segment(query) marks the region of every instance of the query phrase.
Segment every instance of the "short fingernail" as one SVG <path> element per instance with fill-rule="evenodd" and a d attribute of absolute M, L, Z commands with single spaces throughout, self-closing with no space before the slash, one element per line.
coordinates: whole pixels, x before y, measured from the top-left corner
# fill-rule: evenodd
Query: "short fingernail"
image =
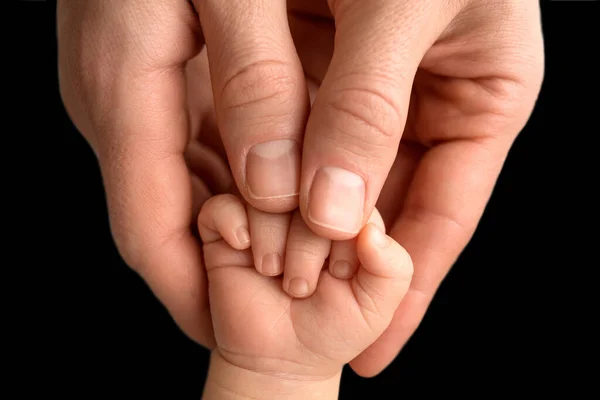
<path fill-rule="evenodd" d="M 241 227 L 237 229 L 236 233 L 236 237 L 239 243 L 239 244 L 243 245 L 247 244 L 250 240 L 250 235 L 248 229 L 245 227 Z"/>
<path fill-rule="evenodd" d="M 288 288 L 288 293 L 296 297 L 302 297 L 307 294 L 309 290 L 309 286 L 307 281 L 303 278 L 294 278 L 290 280 Z"/>
<path fill-rule="evenodd" d="M 264 255 L 262 261 L 261 269 L 263 274 L 266 275 L 273 276 L 277 275 L 282 272 L 282 268 L 281 257 L 276 253 L 269 253 L 271 254 Z"/>
<path fill-rule="evenodd" d="M 344 169 L 335 167 L 323 167 L 316 173 L 311 190 L 309 200 L 309 219 L 314 223 L 335 230 L 354 234 L 358 233 L 362 226 L 365 191 L 365 182 L 360 176 Z"/>
<path fill-rule="evenodd" d="M 375 245 L 381 248 L 385 248 L 390 244 L 388 236 L 375 224 L 371 224 L 373 227 L 373 240 Z"/>
<path fill-rule="evenodd" d="M 348 261 L 342 260 L 338 260 L 333 264 L 332 269 L 332 275 L 338 278 L 342 279 L 346 279 L 351 277 L 353 270 L 352 266 Z"/>
<path fill-rule="evenodd" d="M 276 140 L 258 144 L 251 148 L 247 156 L 246 178 L 250 197 L 256 199 L 268 199 L 289 197 L 298 195 L 299 190 L 300 168 L 300 152 L 297 141 L 285 139 L 283 140 Z"/>

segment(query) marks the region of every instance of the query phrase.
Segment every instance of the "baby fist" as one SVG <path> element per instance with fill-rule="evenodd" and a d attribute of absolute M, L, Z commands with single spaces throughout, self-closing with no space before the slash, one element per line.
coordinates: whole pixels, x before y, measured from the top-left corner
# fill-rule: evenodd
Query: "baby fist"
<path fill-rule="evenodd" d="M 322 270 L 317 289 L 309 298 L 292 298 L 283 291 L 281 277 L 262 276 L 255 268 L 248 234 L 251 230 L 244 204 L 234 195 L 221 195 L 209 199 L 204 205 L 198 217 L 198 228 L 204 245 L 203 249 L 208 278 L 210 306 L 218 352 L 226 361 L 236 366 L 256 372 L 270 374 L 289 374 L 311 379 L 324 378 L 338 373 L 344 365 L 358 355 L 378 338 L 388 326 L 400 302 L 408 290 L 412 273 L 412 262 L 405 250 L 372 222 L 359 233 L 356 250 L 361 265 L 351 279 L 344 280 L 333 277 L 326 267 Z M 260 239 L 252 238 L 252 243 Z"/>

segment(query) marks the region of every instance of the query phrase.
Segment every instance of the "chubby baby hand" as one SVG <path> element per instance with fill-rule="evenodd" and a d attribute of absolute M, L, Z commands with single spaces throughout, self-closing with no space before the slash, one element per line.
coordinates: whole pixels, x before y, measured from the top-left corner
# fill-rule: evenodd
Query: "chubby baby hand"
<path fill-rule="evenodd" d="M 402 247 L 383 232 L 383 222 L 377 213 L 354 240 L 333 244 L 313 234 L 304 224 L 300 215 L 265 214 L 245 205 L 240 199 L 232 195 L 220 195 L 207 200 L 198 216 L 198 228 L 201 235 L 209 288 L 209 299 L 218 354 L 222 361 L 244 370 L 265 374 L 293 376 L 304 379 L 324 379 L 340 372 L 342 367 L 374 342 L 388 326 L 400 302 L 408 290 L 413 271 L 410 257 Z"/>

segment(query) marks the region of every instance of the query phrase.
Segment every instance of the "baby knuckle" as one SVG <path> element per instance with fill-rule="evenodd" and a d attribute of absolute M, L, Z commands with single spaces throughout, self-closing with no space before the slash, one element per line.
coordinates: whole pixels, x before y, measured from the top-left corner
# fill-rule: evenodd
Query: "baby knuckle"
<path fill-rule="evenodd" d="M 240 251 L 233 248 L 224 240 L 220 240 L 215 242 L 203 245 L 203 254 L 205 266 L 208 272 L 209 271 L 220 268 L 237 267 L 243 267 L 245 268 L 253 266 L 253 262 L 252 253 L 249 249 Z"/>
<path fill-rule="evenodd" d="M 223 251 L 228 249 L 224 249 L 221 245 L 222 242 L 216 242 L 212 243 L 203 245 L 203 253 L 205 265 L 208 270 L 216 268 L 219 268 L 219 266 L 223 266 L 224 262 Z"/>

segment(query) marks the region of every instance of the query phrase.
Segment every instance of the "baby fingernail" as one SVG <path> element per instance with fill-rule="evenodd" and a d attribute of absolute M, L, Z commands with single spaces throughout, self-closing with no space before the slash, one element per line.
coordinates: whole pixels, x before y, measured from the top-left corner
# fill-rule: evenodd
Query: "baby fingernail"
<path fill-rule="evenodd" d="M 360 176 L 352 172 L 336 167 L 323 167 L 316 173 L 310 194 L 309 203 L 309 219 L 314 223 L 338 231 L 356 234 L 362 226 L 365 189 L 365 182 Z"/>
<path fill-rule="evenodd" d="M 237 229 L 236 233 L 236 237 L 239 243 L 239 244 L 243 245 L 247 244 L 250 240 L 250 235 L 248 229 L 245 227 L 241 227 Z"/>
<path fill-rule="evenodd" d="M 307 281 L 303 278 L 294 278 L 289 281 L 288 292 L 289 294 L 295 297 L 302 297 L 306 295 L 309 291 L 309 286 Z"/>
<path fill-rule="evenodd" d="M 281 257 L 276 253 L 271 253 L 263 256 L 262 265 L 262 272 L 264 275 L 273 276 L 277 275 L 282 272 L 282 268 Z"/>
<path fill-rule="evenodd" d="M 300 171 L 300 149 L 296 141 L 287 139 L 282 139 L 258 144 L 251 148 L 248 154 L 247 163 L 246 178 L 248 186 L 249 194 L 253 199 L 270 199 L 297 196 L 299 191 Z"/>
<path fill-rule="evenodd" d="M 342 260 L 338 260 L 333 264 L 332 269 L 332 275 L 336 277 L 341 279 L 345 279 L 350 278 L 353 272 L 353 270 L 352 266 L 348 261 Z"/>

